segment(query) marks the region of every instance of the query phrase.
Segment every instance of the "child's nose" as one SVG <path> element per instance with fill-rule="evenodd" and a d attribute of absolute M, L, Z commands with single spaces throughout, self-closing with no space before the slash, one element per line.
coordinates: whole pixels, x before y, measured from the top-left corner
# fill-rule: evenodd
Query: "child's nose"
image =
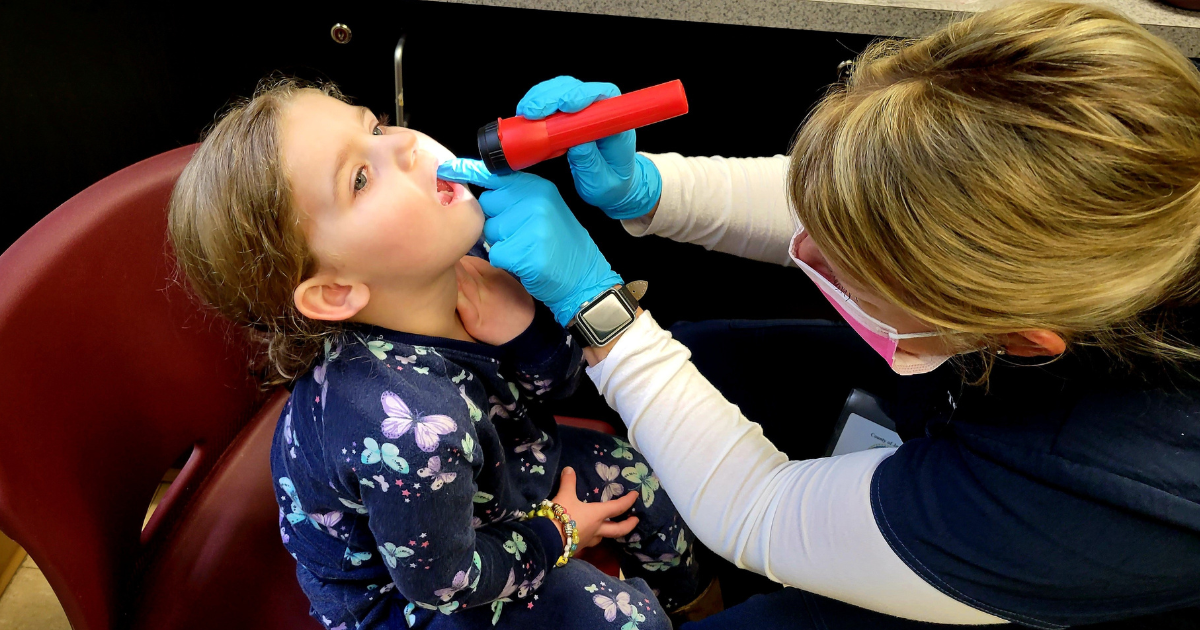
<path fill-rule="evenodd" d="M 418 141 L 417 134 L 411 130 L 404 128 L 399 128 L 388 134 L 390 149 L 394 154 L 398 167 L 404 170 L 411 169 L 416 164 L 418 147 Z"/>

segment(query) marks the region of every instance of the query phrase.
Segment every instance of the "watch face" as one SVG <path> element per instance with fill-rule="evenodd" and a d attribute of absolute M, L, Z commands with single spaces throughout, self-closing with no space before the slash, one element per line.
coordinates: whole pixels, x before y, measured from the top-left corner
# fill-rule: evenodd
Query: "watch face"
<path fill-rule="evenodd" d="M 594 335 L 598 345 L 605 345 L 628 324 L 633 321 L 633 316 L 629 313 L 621 300 L 614 292 L 607 295 L 599 301 L 591 305 L 585 313 L 581 314 L 581 318 Z"/>

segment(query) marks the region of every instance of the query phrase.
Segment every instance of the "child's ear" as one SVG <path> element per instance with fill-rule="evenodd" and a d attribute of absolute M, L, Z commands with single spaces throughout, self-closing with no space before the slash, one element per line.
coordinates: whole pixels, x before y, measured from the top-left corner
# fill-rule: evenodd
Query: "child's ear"
<path fill-rule="evenodd" d="M 303 281 L 294 291 L 294 303 L 298 310 L 305 316 L 311 319 L 330 321 L 344 321 L 350 319 L 365 307 L 369 301 L 369 288 L 363 283 L 341 284 L 333 282 L 331 278 L 316 276 Z"/>

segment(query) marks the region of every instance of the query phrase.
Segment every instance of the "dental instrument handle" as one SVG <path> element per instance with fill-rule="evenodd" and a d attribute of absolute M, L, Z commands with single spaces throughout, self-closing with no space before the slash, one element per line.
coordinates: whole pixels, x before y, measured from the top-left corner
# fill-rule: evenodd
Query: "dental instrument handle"
<path fill-rule="evenodd" d="M 493 174 L 507 174 L 564 154 L 571 147 L 681 115 L 688 112 L 687 98 L 680 80 L 665 83 L 596 102 L 575 113 L 558 112 L 540 120 L 529 120 L 519 116 L 495 121 L 480 128 L 476 138 L 483 162 Z"/>

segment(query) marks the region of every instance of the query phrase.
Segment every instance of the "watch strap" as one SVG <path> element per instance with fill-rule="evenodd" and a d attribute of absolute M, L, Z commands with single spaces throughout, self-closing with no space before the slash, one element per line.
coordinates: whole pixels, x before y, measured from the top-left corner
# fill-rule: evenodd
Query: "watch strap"
<path fill-rule="evenodd" d="M 633 312 L 636 312 L 639 302 L 637 297 L 630 288 L 628 284 L 624 284 L 614 288 L 616 292 L 622 296 L 628 305 L 632 306 Z"/>
<path fill-rule="evenodd" d="M 633 298 L 634 303 L 640 303 L 648 288 L 648 282 L 643 280 L 636 281 L 632 281 L 622 286 L 626 288 Z"/>

